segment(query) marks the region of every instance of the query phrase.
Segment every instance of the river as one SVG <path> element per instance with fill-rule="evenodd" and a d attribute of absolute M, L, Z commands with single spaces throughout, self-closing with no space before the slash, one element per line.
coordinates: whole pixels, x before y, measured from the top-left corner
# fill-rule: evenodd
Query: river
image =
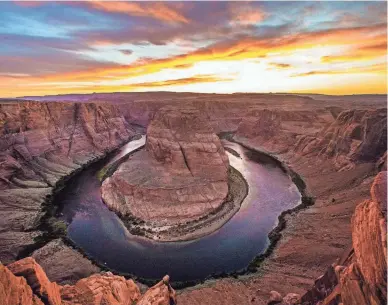
<path fill-rule="evenodd" d="M 214 233 L 193 241 L 164 243 L 149 240 L 129 233 L 117 215 L 106 207 L 101 198 L 100 189 L 100 182 L 97 177 L 97 172 L 103 165 L 93 165 L 70 180 L 57 198 L 55 203 L 59 205 L 61 218 L 68 223 L 68 237 L 80 248 L 95 260 L 118 272 L 127 273 L 146 279 L 159 279 L 168 273 L 173 281 L 183 281 L 202 280 L 212 274 L 227 273 L 244 269 L 255 256 L 264 252 L 269 244 L 268 233 L 276 226 L 280 212 L 294 207 L 300 203 L 301 197 L 296 186 L 286 174 L 275 164 L 264 159 L 260 155 L 237 144 L 223 140 L 223 145 L 236 151 L 241 157 L 228 153 L 230 164 L 242 173 L 249 185 L 249 192 L 240 209 L 224 226 Z M 127 144 L 108 162 L 112 162 L 145 144 L 144 138 Z"/>

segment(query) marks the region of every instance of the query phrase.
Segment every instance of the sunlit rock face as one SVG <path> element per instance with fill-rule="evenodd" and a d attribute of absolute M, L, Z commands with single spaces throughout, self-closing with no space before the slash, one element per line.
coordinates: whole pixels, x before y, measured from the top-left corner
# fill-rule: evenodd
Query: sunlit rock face
<path fill-rule="evenodd" d="M 50 282 L 45 272 L 39 264 L 32 257 L 28 257 L 6 266 L 0 263 L 0 304 L 3 305 L 106 305 L 131 305 L 135 304 L 150 305 L 169 305 L 172 300 L 177 305 L 176 294 L 169 283 L 169 276 L 167 275 L 159 282 L 154 286 L 149 288 L 142 297 L 139 288 L 132 279 L 126 279 L 122 276 L 115 275 L 110 272 L 97 273 L 82 279 L 73 285 L 67 285 L 61 286 L 54 282 Z"/>
<path fill-rule="evenodd" d="M 364 304 L 369 305 L 387 304 L 387 282 L 386 278 L 387 272 L 387 250 L 386 209 L 387 199 L 386 195 L 387 189 L 387 171 L 382 171 L 375 178 L 371 188 L 371 199 L 362 202 L 358 204 L 353 214 L 351 222 L 352 236 L 352 251 L 349 251 L 328 269 L 321 277 L 316 280 L 314 285 L 302 298 L 302 304 L 310 305 L 323 304 L 330 304 L 337 305 L 341 304 L 352 305 Z"/>
<path fill-rule="evenodd" d="M 218 137 L 213 131 L 205 117 L 196 108 L 185 108 L 181 109 L 168 107 L 158 111 L 155 115 L 147 130 L 146 150 L 136 153 L 127 161 L 120 166 L 113 176 L 104 181 L 102 188 L 102 195 L 105 202 L 110 208 L 123 215 L 132 215 L 157 225 L 165 225 L 182 223 L 199 218 L 218 208 L 226 197 L 228 192 L 227 176 L 228 166 L 228 159 Z"/>

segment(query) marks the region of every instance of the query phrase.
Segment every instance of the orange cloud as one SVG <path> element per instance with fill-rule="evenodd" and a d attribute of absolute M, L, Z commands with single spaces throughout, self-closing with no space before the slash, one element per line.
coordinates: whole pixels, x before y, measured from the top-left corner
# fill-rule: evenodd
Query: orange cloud
<path fill-rule="evenodd" d="M 318 70 L 301 73 L 291 75 L 291 77 L 298 77 L 316 75 L 325 75 L 346 74 L 358 74 L 367 73 L 382 74 L 386 74 L 387 72 L 387 68 L 385 64 L 377 64 L 375 65 L 363 67 L 353 67 L 348 69 L 336 70 Z"/>
<path fill-rule="evenodd" d="M 340 55 L 332 56 L 325 56 L 321 58 L 321 61 L 326 63 L 339 62 L 351 61 L 368 60 L 373 58 L 386 56 L 387 52 L 387 44 L 386 35 L 382 35 L 376 37 L 372 39 L 366 43 L 360 42 L 362 43 L 352 46 L 347 52 Z"/>
<path fill-rule="evenodd" d="M 223 82 L 232 81 L 233 77 L 220 77 L 216 75 L 205 74 L 203 75 L 195 75 L 191 77 L 159 81 L 144 82 L 125 85 L 115 85 L 111 86 L 99 85 L 80 85 L 68 86 L 65 84 L 52 87 L 50 86 L 45 87 L 33 86 L 21 86 L 17 91 L 18 96 L 28 95 L 57 94 L 84 93 L 91 93 L 95 92 L 99 93 L 104 92 L 123 92 L 145 90 L 152 88 L 175 86 L 180 86 L 193 84 Z M 6 82 L 14 86 L 19 87 L 20 81 L 16 79 L 0 75 L 0 82 Z M 0 96 L 4 96 L 9 95 L 9 86 L 0 86 Z"/>
<path fill-rule="evenodd" d="M 90 92 L 97 91 L 90 84 L 108 80 L 129 79 L 133 77 L 156 73 L 166 69 L 187 69 L 199 62 L 252 59 L 267 56 L 275 53 L 279 56 L 317 47 L 318 46 L 344 46 L 348 51 L 336 59 L 349 62 L 359 61 L 381 57 L 382 54 L 387 54 L 382 45 L 386 42 L 386 23 L 370 26 L 328 30 L 318 32 L 298 33 L 281 37 L 264 38 L 250 37 L 239 40 L 220 43 L 188 53 L 167 58 L 159 59 L 146 58 L 129 65 L 105 67 L 67 73 L 59 73 L 36 77 L 23 77 L 23 83 L 30 85 L 27 89 L 44 91 L 42 84 L 47 83 L 60 84 L 64 87 L 68 86 L 69 92 L 77 91 L 77 83 L 88 82 L 90 87 L 81 89 Z M 356 68 L 340 71 L 312 71 L 293 77 L 319 74 L 372 73 L 380 74 L 386 70 L 383 66 L 366 69 Z M 97 89 L 106 92 L 118 89 L 113 86 L 101 86 Z M 11 84 L 17 84 L 9 79 L 2 87 L 12 88 Z M 130 86 L 121 87 L 124 91 L 134 88 Z M 167 83 L 159 82 L 160 86 L 167 86 Z M 205 82 L 203 77 L 195 80 Z M 207 77 L 206 81 L 216 81 Z M 153 86 L 157 86 L 158 82 L 153 82 Z M 143 84 L 143 88 L 147 88 L 147 84 Z M 286 64 L 280 64 L 284 69 Z M 323 62 L 329 58 L 322 58 Z M 61 92 L 66 89 L 60 88 Z M 134 89 L 139 89 L 139 85 Z"/>
<path fill-rule="evenodd" d="M 159 2 L 153 3 L 129 2 L 115 2 L 94 1 L 90 1 L 88 4 L 96 9 L 108 12 L 119 13 L 126 14 L 132 16 L 149 17 L 157 19 L 163 21 L 174 23 L 189 23 L 189 20 L 179 12 L 169 7 L 163 3 Z"/>
<path fill-rule="evenodd" d="M 363 60 L 368 53 L 368 59 L 381 56 L 382 52 L 376 52 L 372 50 L 362 51 L 363 42 L 367 36 L 369 44 L 374 44 L 386 42 L 386 37 L 383 37 L 381 33 L 386 30 L 386 24 L 382 24 L 367 27 L 358 27 L 346 29 L 329 30 L 325 31 L 308 33 L 301 33 L 279 38 L 248 38 L 233 42 L 216 44 L 212 46 L 194 51 L 189 53 L 168 58 L 158 59 L 149 59 L 125 66 L 81 71 L 72 73 L 48 75 L 43 79 L 54 81 L 67 81 L 96 80 L 103 79 L 107 75 L 110 77 L 126 78 L 158 72 L 164 69 L 171 69 L 188 66 L 203 61 L 252 59 L 253 58 L 264 57 L 272 53 L 282 54 L 313 48 L 319 45 L 330 46 L 335 46 L 339 45 L 353 47 L 340 59 L 346 61 L 352 61 L 356 60 L 355 56 L 360 56 Z M 361 50 L 357 53 L 353 53 L 356 48 Z"/>
<path fill-rule="evenodd" d="M 196 76 L 185 78 L 176 79 L 163 81 L 149 82 L 140 83 L 132 85 L 130 86 L 133 86 L 145 88 L 160 87 L 171 86 L 178 86 L 197 83 L 204 83 L 232 81 L 234 79 L 230 77 L 226 78 L 222 77 L 221 78 L 215 75 L 196 75 Z"/>
<path fill-rule="evenodd" d="M 272 66 L 276 68 L 283 69 L 287 69 L 292 67 L 292 65 L 283 63 L 271 63 L 268 65 Z"/>

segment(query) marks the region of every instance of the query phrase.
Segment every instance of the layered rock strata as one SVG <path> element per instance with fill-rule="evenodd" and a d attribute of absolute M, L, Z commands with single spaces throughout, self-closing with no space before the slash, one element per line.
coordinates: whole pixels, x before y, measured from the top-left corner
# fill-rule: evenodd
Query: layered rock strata
<path fill-rule="evenodd" d="M 102 196 L 106 204 L 113 210 L 124 216 L 132 216 L 156 227 L 169 226 L 182 224 L 198 219 L 220 208 L 228 193 L 228 158 L 219 139 L 199 110 L 192 108 L 163 108 L 156 115 L 148 127 L 147 132 L 146 150 L 136 153 L 120 166 L 116 172 L 109 178 L 105 180 L 102 186 Z"/>
<path fill-rule="evenodd" d="M 43 205 L 63 179 L 81 168 L 85 165 L 104 156 L 110 151 L 129 140 L 135 133 L 118 109 L 110 105 L 67 103 L 49 103 L 26 102 L 22 103 L 0 103 L 0 233 L 0 260 L 5 263 L 15 260 L 20 252 L 27 247 L 33 245 L 41 233 L 37 228 L 40 224 L 44 211 Z"/>

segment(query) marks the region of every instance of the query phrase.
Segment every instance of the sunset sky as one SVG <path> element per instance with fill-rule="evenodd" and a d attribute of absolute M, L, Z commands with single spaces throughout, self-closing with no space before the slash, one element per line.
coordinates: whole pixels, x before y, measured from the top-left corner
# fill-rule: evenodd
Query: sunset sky
<path fill-rule="evenodd" d="M 12 1 L 0 3 L 0 97 L 74 93 L 146 91 L 173 91 L 223 93 L 244 92 L 308 92 L 331 94 L 387 93 L 387 2 L 181 2 L 39 2 Z"/>

